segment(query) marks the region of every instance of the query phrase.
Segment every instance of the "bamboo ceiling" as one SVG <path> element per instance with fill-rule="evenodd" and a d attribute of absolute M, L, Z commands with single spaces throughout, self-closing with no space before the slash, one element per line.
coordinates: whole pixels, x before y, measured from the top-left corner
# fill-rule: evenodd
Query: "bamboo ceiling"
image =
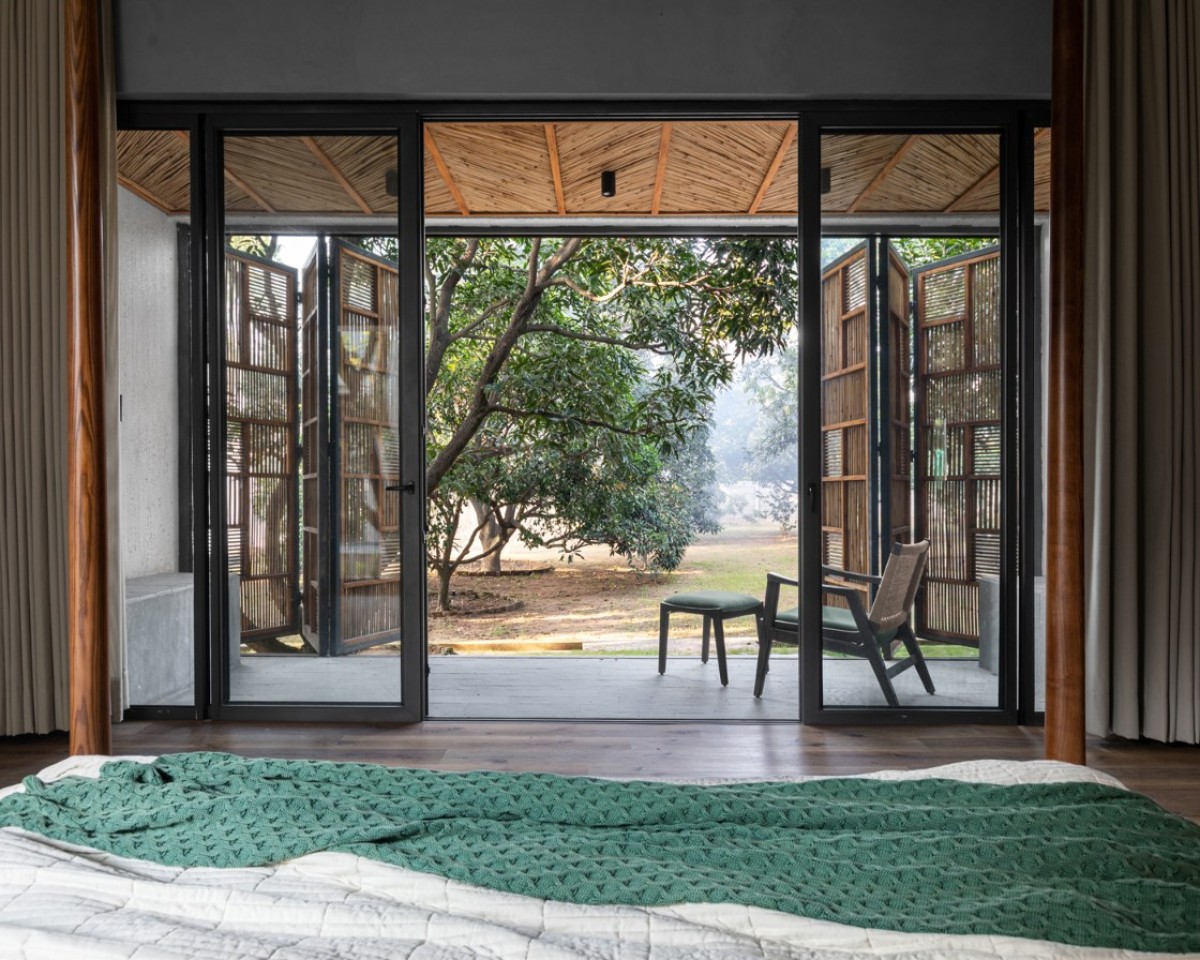
<path fill-rule="evenodd" d="M 618 221 L 622 217 L 776 217 L 794 215 L 797 209 L 797 149 L 795 124 L 787 121 L 720 121 L 638 122 L 579 121 L 567 122 L 429 123 L 425 129 L 425 215 L 440 218 L 564 217 Z M 823 139 L 822 166 L 828 169 L 829 189 L 821 196 L 823 213 L 847 216 L 912 215 L 926 220 L 941 215 L 996 214 L 999 201 L 999 137 L 979 134 L 838 135 Z M 275 215 L 387 215 L 397 210 L 386 181 L 396 166 L 395 142 L 387 136 L 231 136 L 226 140 L 225 199 L 229 212 Z M 170 215 L 186 215 L 189 195 L 188 136 L 178 131 L 122 131 L 117 134 L 119 183 Z M 1049 203 L 1050 130 L 1040 130 L 1035 140 L 1036 210 L 1047 211 Z M 616 170 L 617 188 L 613 198 L 600 195 L 600 173 Z"/>

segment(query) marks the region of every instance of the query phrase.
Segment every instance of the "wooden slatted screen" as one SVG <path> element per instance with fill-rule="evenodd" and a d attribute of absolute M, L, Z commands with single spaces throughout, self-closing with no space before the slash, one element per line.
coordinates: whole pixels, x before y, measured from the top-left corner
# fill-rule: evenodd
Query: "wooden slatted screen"
<path fill-rule="evenodd" d="M 947 638 L 970 646 L 979 644 L 978 576 L 1000 574 L 1001 426 L 1001 275 L 999 250 L 993 249 L 915 272 L 918 392 L 917 501 L 919 535 L 932 541 L 924 589 L 916 607 L 921 636 Z"/>
<path fill-rule="evenodd" d="M 230 573 L 239 575 L 242 638 L 275 636 L 295 632 L 298 547 L 295 525 L 298 511 L 295 460 L 298 441 L 296 347 L 296 273 L 288 267 L 229 251 L 226 256 L 226 313 L 225 324 L 227 541 Z"/>
<path fill-rule="evenodd" d="M 302 626 L 304 638 L 316 649 L 320 650 L 320 635 L 323 628 L 321 603 L 324 593 L 322 588 L 324 555 L 321 540 L 324 515 L 322 499 L 322 465 L 325 461 L 327 404 L 323 399 L 327 393 L 323 370 L 326 340 L 322 333 L 319 278 L 324 266 L 320 243 L 303 269 L 302 280 L 300 377 L 302 466 L 301 470 L 302 522 Z"/>
<path fill-rule="evenodd" d="M 888 284 L 887 356 L 888 360 L 885 382 L 887 392 L 887 412 L 891 433 L 890 442 L 891 464 L 885 464 L 882 471 L 889 479 L 890 500 L 888 517 L 892 541 L 906 543 L 912 541 L 912 441 L 910 400 L 911 380 L 910 278 L 908 268 L 889 244 L 887 248 Z M 891 547 L 885 544 L 881 564 L 886 560 Z"/>
<path fill-rule="evenodd" d="M 835 262 L 823 273 L 822 348 L 822 564 L 858 572 L 870 572 L 870 529 L 869 466 L 870 458 L 868 350 L 869 297 L 870 289 L 867 246 L 863 243 Z M 834 604 L 839 598 L 826 597 L 825 604 Z"/>
<path fill-rule="evenodd" d="M 398 277 L 396 266 L 346 244 L 334 245 L 334 307 L 338 318 L 333 347 L 338 472 L 339 562 L 337 569 L 340 597 L 334 650 L 341 653 L 399 639 L 401 602 L 400 561 L 400 493 L 385 488 L 399 484 L 398 391 L 399 350 Z"/>

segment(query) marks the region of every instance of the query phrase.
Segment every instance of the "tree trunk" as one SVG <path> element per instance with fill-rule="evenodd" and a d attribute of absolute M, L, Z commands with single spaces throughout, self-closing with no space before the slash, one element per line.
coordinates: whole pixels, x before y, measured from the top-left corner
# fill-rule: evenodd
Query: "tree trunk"
<path fill-rule="evenodd" d="M 452 611 L 451 584 L 453 573 L 452 567 L 445 565 L 438 565 L 437 569 L 438 579 L 438 591 L 437 595 L 439 612 L 448 613 Z"/>
<path fill-rule="evenodd" d="M 473 498 L 471 502 L 477 519 L 480 549 L 485 555 L 480 562 L 481 573 L 497 575 L 501 572 L 501 556 L 506 540 L 494 514 L 487 505 Z"/>

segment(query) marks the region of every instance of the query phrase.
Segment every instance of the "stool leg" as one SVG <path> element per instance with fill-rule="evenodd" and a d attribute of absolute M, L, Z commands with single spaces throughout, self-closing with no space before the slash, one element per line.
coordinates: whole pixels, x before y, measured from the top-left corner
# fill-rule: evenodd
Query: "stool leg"
<path fill-rule="evenodd" d="M 665 674 L 669 625 L 669 609 L 664 606 L 660 606 L 659 645 L 659 656 L 658 671 L 660 675 Z"/>
<path fill-rule="evenodd" d="M 711 619 L 709 615 L 702 614 L 703 628 L 702 652 L 701 657 L 702 663 L 707 663 L 709 659 L 710 639 L 710 623 Z"/>
<path fill-rule="evenodd" d="M 721 616 L 717 615 L 713 617 L 716 649 L 721 682 L 723 686 L 727 686 L 728 682 L 725 647 L 723 627 L 723 622 Z"/>

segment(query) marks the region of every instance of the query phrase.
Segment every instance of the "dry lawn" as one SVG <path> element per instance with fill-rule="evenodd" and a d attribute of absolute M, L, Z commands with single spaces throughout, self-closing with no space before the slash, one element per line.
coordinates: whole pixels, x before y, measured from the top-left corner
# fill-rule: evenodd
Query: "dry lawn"
<path fill-rule="evenodd" d="M 582 650 L 573 651 L 574 655 L 657 655 L 659 601 L 677 592 L 720 588 L 763 597 L 768 570 L 795 575 L 797 543 L 794 534 L 782 534 L 776 525 L 766 524 L 729 526 L 720 533 L 699 539 L 688 551 L 679 569 L 669 574 L 651 575 L 634 572 L 622 558 L 611 556 L 606 548 L 589 548 L 580 559 L 568 562 L 550 553 L 510 548 L 504 556 L 524 560 L 543 560 L 553 563 L 552 573 L 496 578 L 456 577 L 454 588 L 478 589 L 521 600 L 525 604 L 521 610 L 494 615 L 430 616 L 429 641 L 433 647 L 465 641 L 553 640 L 582 642 Z M 676 614 L 671 619 L 671 655 L 698 654 L 700 645 L 700 618 Z M 753 616 L 729 621 L 726 626 L 728 654 L 755 654 Z M 794 594 L 783 598 L 789 606 L 796 602 Z"/>

